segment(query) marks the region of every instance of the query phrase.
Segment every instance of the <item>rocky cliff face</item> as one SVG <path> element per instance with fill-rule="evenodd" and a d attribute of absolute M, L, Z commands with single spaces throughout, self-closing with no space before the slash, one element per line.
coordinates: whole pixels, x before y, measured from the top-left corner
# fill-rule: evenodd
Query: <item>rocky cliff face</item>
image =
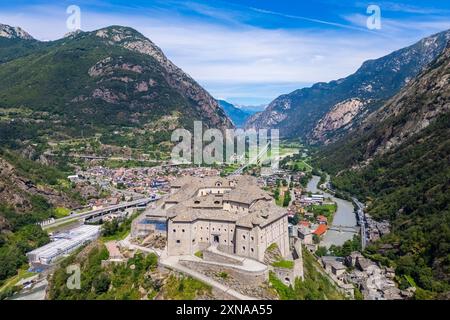
<path fill-rule="evenodd" d="M 7 25 L 1 24 L 0 25 L 0 37 L 2 37 L 10 39 L 18 39 L 29 40 L 33 40 L 33 37 L 25 31 L 19 27 L 12 27 Z"/>
<path fill-rule="evenodd" d="M 379 59 L 367 61 L 352 76 L 327 83 L 318 83 L 309 88 L 300 89 L 289 94 L 280 96 L 269 105 L 264 112 L 248 120 L 246 127 L 265 128 L 278 128 L 282 137 L 299 137 L 313 141 L 320 141 L 329 139 L 334 140 L 333 133 L 341 131 L 332 129 L 334 125 L 328 126 L 332 130 L 328 131 L 323 127 L 326 123 L 330 124 L 330 117 L 329 113 L 334 107 L 351 99 L 357 99 L 368 102 L 365 107 L 360 109 L 357 114 L 353 116 L 353 120 L 359 121 L 363 118 L 359 112 L 373 111 L 382 106 L 384 102 L 394 95 L 412 79 L 420 73 L 424 68 L 441 54 L 450 38 L 450 31 L 446 31 L 424 39 L 409 47 L 399 50 Z M 327 138 L 323 138 L 324 129 L 327 133 Z"/>
<path fill-rule="evenodd" d="M 14 166 L 4 159 L 0 157 L 0 204 L 5 205 L 11 208 L 16 212 L 21 213 L 29 212 L 33 209 L 30 197 L 35 195 L 44 197 L 48 202 L 56 207 L 75 207 L 77 204 L 65 194 L 50 187 L 41 185 L 37 185 L 31 180 L 19 174 Z"/>
<path fill-rule="evenodd" d="M 170 86 L 178 91 L 184 96 L 196 102 L 200 112 L 210 120 L 209 126 L 223 129 L 232 127 L 231 121 L 225 115 L 219 106 L 216 100 L 193 79 L 170 61 L 164 54 L 160 48 L 156 46 L 153 42 L 143 36 L 132 29 L 118 26 L 114 26 L 96 31 L 96 36 L 100 38 L 108 41 L 108 43 L 118 45 L 129 50 L 153 57 L 165 71 L 165 79 Z M 138 89 L 141 92 L 149 90 L 145 82 L 138 84 Z"/>
<path fill-rule="evenodd" d="M 450 111 L 450 47 L 448 47 L 440 57 L 425 71 L 412 81 L 398 94 L 391 99 L 378 111 L 370 115 L 364 122 L 360 131 L 373 131 L 367 145 L 366 154 L 371 156 L 381 154 L 393 149 L 428 127 L 436 118 Z"/>
<path fill-rule="evenodd" d="M 337 104 L 322 118 L 314 129 L 311 135 L 311 141 L 316 142 L 328 143 L 331 141 L 327 138 L 329 135 L 334 136 L 339 129 L 348 129 L 348 126 L 352 124 L 352 122 L 355 118 L 362 110 L 367 103 L 357 98 L 353 98 Z"/>
<path fill-rule="evenodd" d="M 412 80 L 397 94 L 388 101 L 380 108 L 367 116 L 358 127 L 341 139 L 323 149 L 322 153 L 327 162 L 335 162 L 333 172 L 353 166 L 356 168 L 367 165 L 374 158 L 394 150 L 422 132 L 437 120 L 450 113 L 450 47 L 447 47 L 441 55 L 425 70 Z"/>

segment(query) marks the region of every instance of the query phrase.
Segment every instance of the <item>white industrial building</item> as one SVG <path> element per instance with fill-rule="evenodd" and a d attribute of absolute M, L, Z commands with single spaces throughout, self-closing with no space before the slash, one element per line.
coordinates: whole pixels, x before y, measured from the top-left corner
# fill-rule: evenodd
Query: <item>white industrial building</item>
<path fill-rule="evenodd" d="M 54 237 L 55 240 L 48 244 L 27 253 L 27 256 L 30 263 L 36 263 L 48 265 L 52 263 L 60 257 L 70 253 L 84 244 L 98 238 L 100 231 L 100 226 L 84 225 L 63 233 L 61 233 Z"/>

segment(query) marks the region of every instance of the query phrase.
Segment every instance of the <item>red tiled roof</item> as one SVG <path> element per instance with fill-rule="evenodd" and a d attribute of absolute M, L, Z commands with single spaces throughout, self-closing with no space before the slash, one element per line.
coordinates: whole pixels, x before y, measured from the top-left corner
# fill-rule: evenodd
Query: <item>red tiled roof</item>
<path fill-rule="evenodd" d="M 318 227 L 313 233 L 319 236 L 323 235 L 327 230 L 327 225 L 323 224 L 319 225 Z"/>

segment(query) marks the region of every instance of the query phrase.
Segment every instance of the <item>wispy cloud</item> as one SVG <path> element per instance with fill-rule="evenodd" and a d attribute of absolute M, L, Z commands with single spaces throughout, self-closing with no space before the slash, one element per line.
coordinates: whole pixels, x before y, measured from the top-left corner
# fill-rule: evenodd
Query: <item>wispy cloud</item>
<path fill-rule="evenodd" d="M 290 15 L 264 9 L 233 6 L 227 9 L 213 7 L 204 3 L 184 2 L 173 9 L 170 2 L 162 1 L 162 6 L 150 7 L 123 7 L 107 10 L 112 5 L 104 0 L 96 0 L 96 10 L 88 6 L 82 6 L 82 29 L 88 31 L 114 24 L 132 26 L 160 46 L 169 58 L 198 81 L 215 96 L 236 102 L 249 103 L 253 101 L 257 103 L 267 102 L 279 95 L 315 82 L 332 80 L 344 77 L 354 72 L 365 60 L 379 57 L 404 46 L 411 44 L 422 36 L 450 27 L 445 20 L 424 19 L 411 25 L 414 30 L 406 29 L 409 20 L 383 19 L 383 29 L 377 33 L 365 29 L 366 16 L 359 14 L 336 16 L 342 23 L 296 15 Z M 14 10 L 0 10 L 0 22 L 23 27 L 39 40 L 61 38 L 67 31 L 65 24 L 67 17 L 65 6 L 61 5 L 29 6 Z M 286 19 L 311 22 L 308 27 L 301 26 L 288 28 L 276 27 L 270 28 L 247 23 L 253 17 L 270 19 L 278 15 Z M 314 28 L 315 24 L 322 27 Z"/>
<path fill-rule="evenodd" d="M 256 12 L 272 15 L 280 16 L 286 18 L 299 20 L 311 22 L 324 25 L 336 27 L 353 30 L 363 32 L 371 32 L 369 29 L 360 27 L 356 27 L 351 25 L 348 25 L 330 21 L 301 16 L 282 13 L 253 7 L 248 8 Z"/>

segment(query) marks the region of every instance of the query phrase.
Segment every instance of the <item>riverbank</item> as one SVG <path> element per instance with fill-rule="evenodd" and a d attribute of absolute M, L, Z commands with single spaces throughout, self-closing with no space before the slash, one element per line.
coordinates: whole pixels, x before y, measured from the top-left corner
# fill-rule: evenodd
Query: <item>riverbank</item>
<path fill-rule="evenodd" d="M 311 180 L 308 183 L 307 187 L 307 191 L 314 193 L 322 193 L 325 197 L 330 198 L 337 204 L 337 210 L 335 214 L 332 222 L 329 228 L 337 227 L 348 228 L 354 228 L 358 229 L 357 221 L 354 206 L 352 202 L 336 197 L 333 195 L 318 189 L 317 186 L 320 180 L 320 176 L 313 176 Z M 319 246 L 324 246 L 328 248 L 332 245 L 336 245 L 339 246 L 343 245 L 345 241 L 352 239 L 355 233 L 351 232 L 334 230 L 329 230 L 324 236 Z"/>

